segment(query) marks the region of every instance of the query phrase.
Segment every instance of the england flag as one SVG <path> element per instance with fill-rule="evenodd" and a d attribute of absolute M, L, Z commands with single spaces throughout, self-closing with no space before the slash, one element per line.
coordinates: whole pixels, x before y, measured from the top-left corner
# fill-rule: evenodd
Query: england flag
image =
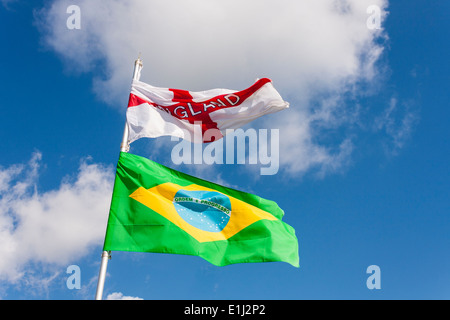
<path fill-rule="evenodd" d="M 264 78 L 258 80 L 247 89 L 240 91 L 225 89 L 215 89 L 198 92 L 176 89 L 155 87 L 137 80 L 133 80 L 127 111 L 127 121 L 129 133 L 129 144 L 143 137 L 152 138 L 163 136 L 174 136 L 194 142 L 201 142 L 208 143 L 222 138 L 225 134 L 227 129 L 236 129 L 264 115 L 277 112 L 289 107 L 288 103 L 284 101 L 273 85 L 270 79 Z"/>

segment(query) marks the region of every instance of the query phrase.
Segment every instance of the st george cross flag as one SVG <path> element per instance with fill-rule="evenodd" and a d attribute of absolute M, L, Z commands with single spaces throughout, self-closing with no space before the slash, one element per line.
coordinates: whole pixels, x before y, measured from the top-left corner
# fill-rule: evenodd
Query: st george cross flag
<path fill-rule="evenodd" d="M 162 136 L 173 136 L 194 142 L 211 142 L 222 138 L 226 133 L 226 129 L 236 129 L 266 114 L 274 113 L 289 107 L 288 103 L 284 101 L 273 85 L 270 79 L 264 78 L 258 80 L 250 87 L 241 91 L 237 91 L 226 89 L 215 89 L 198 92 L 194 92 L 185 90 L 155 87 L 137 80 L 133 80 L 127 111 L 127 121 L 129 132 L 129 143 L 144 137 L 151 138 Z"/>

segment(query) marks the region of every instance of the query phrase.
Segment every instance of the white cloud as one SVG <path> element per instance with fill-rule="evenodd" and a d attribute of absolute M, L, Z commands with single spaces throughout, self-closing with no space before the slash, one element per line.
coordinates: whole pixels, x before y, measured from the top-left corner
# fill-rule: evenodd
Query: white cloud
<path fill-rule="evenodd" d="M 85 254 L 90 246 L 101 244 L 105 232 L 113 181 L 113 170 L 97 164 L 90 164 L 83 162 L 80 166 L 78 174 L 72 181 L 63 182 L 58 189 L 44 192 L 40 192 L 37 183 L 42 155 L 37 152 L 26 165 L 14 165 L 4 169 L 0 168 L 0 257 L 0 279 L 12 282 L 22 279 L 27 272 L 27 265 L 35 263 L 65 265 Z"/>
<path fill-rule="evenodd" d="M 325 128 L 348 125 L 349 118 L 338 116 L 347 113 L 348 106 L 344 98 L 346 94 L 359 95 L 358 83 L 374 81 L 378 73 L 375 66 L 383 52 L 383 46 L 378 39 L 387 37 L 384 31 L 367 28 L 368 6 L 379 6 L 384 15 L 388 0 L 324 0 L 308 1 L 286 0 L 277 1 L 259 0 L 171 0 L 139 1 L 119 0 L 77 1 L 81 11 L 81 30 L 70 30 L 66 27 L 67 7 L 73 3 L 67 0 L 54 0 L 37 15 L 45 44 L 60 55 L 74 71 L 93 72 L 93 88 L 99 98 L 121 108 L 126 103 L 134 60 L 141 51 L 144 64 L 141 80 L 159 86 L 198 90 L 220 87 L 243 89 L 259 77 L 270 77 L 284 98 L 291 102 L 291 108 L 278 117 L 271 116 L 271 127 L 283 128 L 286 136 L 282 136 L 280 150 L 290 150 L 279 155 L 289 173 L 302 174 L 313 168 L 323 171 L 341 167 L 347 163 L 351 142 L 346 135 L 332 145 L 324 145 L 317 141 Z M 318 103 L 324 96 L 328 97 L 326 103 Z"/>
<path fill-rule="evenodd" d="M 142 298 L 129 296 L 124 296 L 123 293 L 118 292 L 114 292 L 114 293 L 108 295 L 106 300 L 143 300 Z"/>
<path fill-rule="evenodd" d="M 82 30 L 70 30 L 65 26 L 68 15 L 65 10 L 74 1 L 54 0 L 49 7 L 39 13 L 47 45 L 81 70 L 99 72 L 95 78 L 97 93 L 107 101 L 116 101 L 125 97 L 129 86 L 134 58 L 141 52 L 144 63 L 142 79 L 156 85 L 181 86 L 188 89 L 204 89 L 214 85 L 244 86 L 250 84 L 256 77 L 267 76 L 272 77 L 277 85 L 308 97 L 317 90 L 335 90 L 361 77 L 373 77 L 373 64 L 381 53 L 381 47 L 373 43 L 379 32 L 366 28 L 367 6 L 374 5 L 385 6 L 385 0 L 326 0 L 302 2 L 293 0 L 273 1 L 249 0 L 242 1 L 234 0 L 181 0 L 133 1 L 121 0 L 77 1 L 81 11 Z M 94 68 L 104 58 L 101 68 Z"/>

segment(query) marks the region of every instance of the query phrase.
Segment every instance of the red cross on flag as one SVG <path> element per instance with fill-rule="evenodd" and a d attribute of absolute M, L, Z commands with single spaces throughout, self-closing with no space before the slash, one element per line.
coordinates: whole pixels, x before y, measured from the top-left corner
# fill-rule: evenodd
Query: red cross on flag
<path fill-rule="evenodd" d="M 264 115 L 277 112 L 289 107 L 288 103 L 284 101 L 274 87 L 269 78 L 258 79 L 251 87 L 241 91 L 237 91 L 225 89 L 215 89 L 197 92 L 175 89 L 155 87 L 137 80 L 133 80 L 127 111 L 127 121 L 129 132 L 129 143 L 143 137 L 153 138 L 161 136 L 174 136 L 194 142 L 210 142 L 222 138 L 225 134 L 227 129 L 236 129 Z"/>

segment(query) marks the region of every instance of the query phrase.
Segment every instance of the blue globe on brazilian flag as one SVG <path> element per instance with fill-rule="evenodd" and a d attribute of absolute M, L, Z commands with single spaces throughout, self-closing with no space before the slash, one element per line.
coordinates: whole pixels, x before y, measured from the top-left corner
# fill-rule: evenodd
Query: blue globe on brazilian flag
<path fill-rule="evenodd" d="M 284 213 L 275 202 L 261 198 L 255 195 L 235 190 L 182 173 L 136 155 L 122 152 L 119 157 L 104 247 L 104 251 L 127 251 L 181 254 L 199 256 L 217 266 L 222 266 L 237 263 L 283 261 L 299 267 L 298 244 L 294 229 L 281 220 Z"/>

